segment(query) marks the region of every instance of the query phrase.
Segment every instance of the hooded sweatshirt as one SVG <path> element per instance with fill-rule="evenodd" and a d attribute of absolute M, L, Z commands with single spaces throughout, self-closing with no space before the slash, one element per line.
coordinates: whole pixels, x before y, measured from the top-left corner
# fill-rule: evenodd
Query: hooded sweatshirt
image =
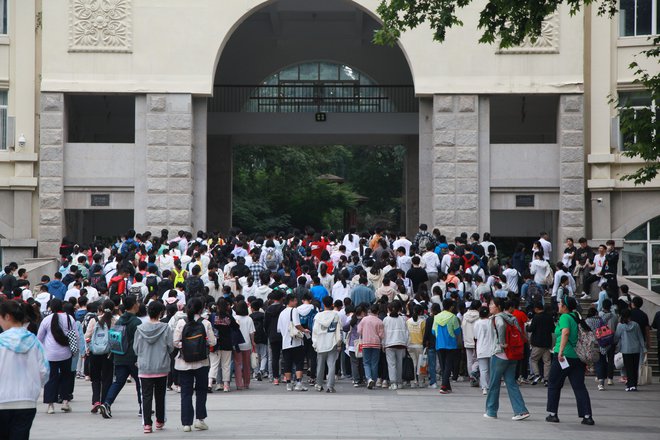
<path fill-rule="evenodd" d="M 496 330 L 493 334 L 495 339 L 494 350 L 493 355 L 506 359 L 503 346 L 506 344 L 506 324 L 517 326 L 520 329 L 517 318 L 508 312 L 503 312 L 496 315 L 492 318 L 494 321 Z"/>
<path fill-rule="evenodd" d="M 45 355 L 44 348 L 34 335 L 24 328 L 12 328 L 0 334 L 0 371 L 2 372 L 0 384 L 0 410 L 11 409 L 23 409 L 36 408 L 36 404 L 43 387 L 48 379 L 50 370 Z"/>
<path fill-rule="evenodd" d="M 618 351 L 624 354 L 630 354 L 645 353 L 646 349 L 642 333 L 638 324 L 633 321 L 626 323 L 621 322 L 617 325 L 615 333 L 615 342 L 618 346 Z"/>
<path fill-rule="evenodd" d="M 474 328 L 474 324 L 479 320 L 479 312 L 476 310 L 470 310 L 472 309 L 466 311 L 466 312 L 463 316 L 461 327 L 463 333 L 464 341 L 464 348 L 475 348 Z"/>
<path fill-rule="evenodd" d="M 436 350 L 443 349 L 457 349 L 458 347 L 457 337 L 461 332 L 461 327 L 460 322 L 456 315 L 444 309 L 441 313 L 435 316 L 432 330 L 433 334 L 436 338 Z"/>
<path fill-rule="evenodd" d="M 163 376 L 168 374 L 170 370 L 170 353 L 174 350 L 173 341 L 173 335 L 169 325 L 161 322 L 156 323 L 148 321 L 138 326 L 136 330 L 133 348 L 137 357 L 138 377 L 148 377 Z"/>
<path fill-rule="evenodd" d="M 263 299 L 264 303 L 268 301 L 268 296 L 272 291 L 272 289 L 267 285 L 261 285 L 256 288 L 256 289 L 254 293 L 254 296 L 259 299 Z"/>
<path fill-rule="evenodd" d="M 67 290 L 67 286 L 61 281 L 57 279 L 54 279 L 47 284 L 48 289 L 49 293 L 53 294 L 54 297 L 63 301 Z"/>
<path fill-rule="evenodd" d="M 405 316 L 390 317 L 389 315 L 384 318 L 383 323 L 385 333 L 385 337 L 383 343 L 383 347 L 405 347 L 408 345 L 409 333 Z"/>
<path fill-rule="evenodd" d="M 327 310 L 317 314 L 314 318 L 314 322 L 312 334 L 312 343 L 314 348 L 317 353 L 325 353 L 336 349 L 341 342 L 341 329 L 339 313 L 333 310 Z M 300 310 L 301 305 L 298 309 Z"/>

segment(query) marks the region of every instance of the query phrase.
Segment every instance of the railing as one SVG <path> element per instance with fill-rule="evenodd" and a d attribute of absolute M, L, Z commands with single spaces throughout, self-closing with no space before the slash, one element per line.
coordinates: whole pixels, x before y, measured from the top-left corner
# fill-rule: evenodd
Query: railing
<path fill-rule="evenodd" d="M 414 94 L 414 86 L 369 86 L 338 82 L 311 82 L 307 83 L 283 84 L 273 86 L 261 85 L 252 86 L 248 85 L 214 86 L 214 97 L 209 99 L 209 112 L 256 112 L 279 113 L 304 112 L 361 113 L 410 113 L 418 111 L 418 101 Z"/>

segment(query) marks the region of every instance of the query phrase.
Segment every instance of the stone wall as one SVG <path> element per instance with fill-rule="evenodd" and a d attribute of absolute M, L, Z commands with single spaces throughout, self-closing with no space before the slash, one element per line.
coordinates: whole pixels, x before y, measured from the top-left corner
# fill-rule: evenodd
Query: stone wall
<path fill-rule="evenodd" d="M 163 228 L 167 228 L 171 231 L 184 230 L 192 231 L 193 205 L 193 180 L 192 176 L 193 152 L 192 130 L 193 124 L 192 98 L 190 94 L 148 94 L 147 98 L 146 119 L 146 205 L 136 209 L 146 209 L 146 228 L 157 233 Z"/>
<path fill-rule="evenodd" d="M 435 95 L 433 102 L 433 178 L 431 182 L 420 181 L 420 185 L 431 185 L 433 197 L 432 202 L 433 227 L 438 227 L 442 233 L 450 239 L 462 232 L 472 233 L 479 230 L 479 186 L 478 182 L 479 136 L 478 95 Z"/>
<path fill-rule="evenodd" d="M 64 95 L 60 93 L 42 93 L 40 104 L 40 139 L 39 162 L 39 223 L 38 256 L 57 256 L 63 235 L 64 224 L 63 195 L 63 178 L 64 138 L 65 134 L 64 125 Z"/>
<path fill-rule="evenodd" d="M 579 95 L 562 95 L 560 99 L 558 137 L 560 152 L 560 190 L 559 237 L 553 237 L 557 249 L 562 247 L 567 237 L 572 237 L 576 242 L 579 237 L 585 236 L 585 170 L 583 97 Z"/>

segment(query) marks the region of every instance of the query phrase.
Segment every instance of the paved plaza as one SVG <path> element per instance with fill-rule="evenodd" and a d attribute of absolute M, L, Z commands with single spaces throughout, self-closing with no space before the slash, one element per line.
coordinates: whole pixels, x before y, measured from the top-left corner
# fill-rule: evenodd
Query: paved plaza
<path fill-rule="evenodd" d="M 312 390 L 305 393 L 285 391 L 284 386 L 274 386 L 267 382 L 252 382 L 253 389 L 246 392 L 214 393 L 208 397 L 209 416 L 206 420 L 211 430 L 183 433 L 180 424 L 180 395 L 167 391 L 168 422 L 164 431 L 155 431 L 150 437 L 160 438 L 315 439 L 452 439 L 608 440 L 660 439 L 660 385 L 643 386 L 638 393 L 626 393 L 618 382 L 603 392 L 597 391 L 592 377 L 588 381 L 596 425 L 591 427 L 581 425 L 576 413 L 575 401 L 570 386 L 566 384 L 560 405 L 560 424 L 545 423 L 546 388 L 523 386 L 522 391 L 532 418 L 521 422 L 511 422 L 511 408 L 504 388 L 501 397 L 501 407 L 498 420 L 483 419 L 485 397 L 478 388 L 471 388 L 465 383 L 454 384 L 454 394 L 443 396 L 431 389 L 379 390 L 354 389 L 348 380 L 339 381 L 336 394 L 319 393 Z M 89 413 L 91 388 L 89 383 L 77 379 L 72 414 L 59 413 L 48 415 L 41 404 L 32 429 L 32 439 L 128 439 L 145 437 L 137 411 L 134 385 L 128 383 L 113 406 L 113 419 L 107 420 Z"/>

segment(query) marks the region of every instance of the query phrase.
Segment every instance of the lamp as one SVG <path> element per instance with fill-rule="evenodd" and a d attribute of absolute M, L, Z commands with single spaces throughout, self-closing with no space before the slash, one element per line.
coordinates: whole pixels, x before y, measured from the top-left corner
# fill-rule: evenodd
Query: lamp
<path fill-rule="evenodd" d="M 18 139 L 18 145 L 20 149 L 24 148 L 26 145 L 26 139 L 23 133 L 22 135 L 22 132 Z"/>

